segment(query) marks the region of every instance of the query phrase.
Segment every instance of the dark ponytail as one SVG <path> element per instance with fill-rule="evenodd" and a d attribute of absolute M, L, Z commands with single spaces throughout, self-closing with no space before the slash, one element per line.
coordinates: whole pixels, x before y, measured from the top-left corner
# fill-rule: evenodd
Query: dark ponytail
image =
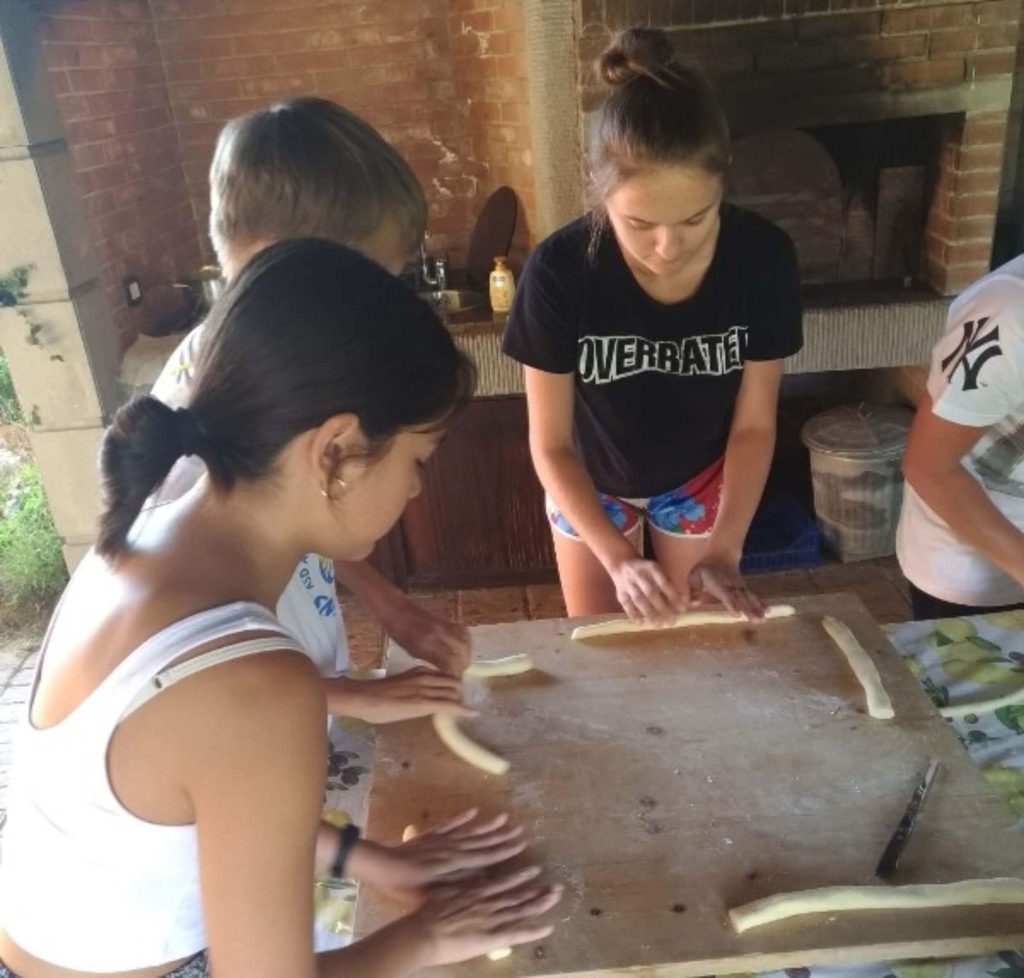
<path fill-rule="evenodd" d="M 109 558 L 121 553 L 144 502 L 164 480 L 178 457 L 196 454 L 206 463 L 211 481 L 219 490 L 228 491 L 238 482 L 263 478 L 272 472 L 282 448 L 295 437 L 337 414 L 355 414 L 374 454 L 402 429 L 444 424 L 472 398 L 476 371 L 430 308 L 383 268 L 349 248 L 315 238 L 278 243 L 257 254 L 244 268 L 218 302 L 208 321 L 189 410 L 174 410 L 151 397 L 139 397 L 119 410 L 105 435 L 100 457 L 105 500 L 96 551 Z"/>
<path fill-rule="evenodd" d="M 603 201 L 630 175 L 650 164 L 697 165 L 713 175 L 726 175 L 730 161 L 730 136 L 725 116 L 707 80 L 677 60 L 670 40 L 663 31 L 651 28 L 633 28 L 622 32 L 597 62 L 597 73 L 612 90 L 600 109 L 591 150 L 589 203 L 599 223 L 603 217 Z"/>
<path fill-rule="evenodd" d="M 97 549 L 100 553 L 111 554 L 122 547 L 133 523 L 147 498 L 165 478 L 174 464 L 183 454 L 182 440 L 179 436 L 179 415 L 170 407 L 153 397 L 143 396 L 134 399 L 117 411 L 104 436 L 100 456 L 104 498 L 104 511 L 101 517 Z"/>

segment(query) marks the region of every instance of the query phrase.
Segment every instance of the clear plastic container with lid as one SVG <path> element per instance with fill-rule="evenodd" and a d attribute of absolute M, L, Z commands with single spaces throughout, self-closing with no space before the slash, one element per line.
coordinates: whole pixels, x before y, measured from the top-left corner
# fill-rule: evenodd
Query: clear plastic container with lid
<path fill-rule="evenodd" d="M 803 427 L 802 440 L 809 449 L 816 516 L 824 539 L 843 561 L 862 560 L 891 555 L 895 549 L 895 533 L 902 501 L 903 487 L 901 463 L 913 414 L 908 408 L 878 407 L 862 404 L 831 409 L 810 419 Z"/>

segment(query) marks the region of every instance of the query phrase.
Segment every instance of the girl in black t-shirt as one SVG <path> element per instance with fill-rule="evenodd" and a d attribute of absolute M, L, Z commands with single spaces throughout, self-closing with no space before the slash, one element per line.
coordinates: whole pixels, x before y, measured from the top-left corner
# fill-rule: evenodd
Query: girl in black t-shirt
<path fill-rule="evenodd" d="M 783 359 L 802 347 L 798 274 L 793 246 L 783 231 L 751 213 L 722 203 L 730 150 L 726 120 L 705 81 L 675 60 L 669 39 L 660 30 L 634 29 L 624 32 L 599 61 L 600 74 L 614 89 L 598 116 L 591 175 L 594 206 L 589 214 L 554 233 L 535 250 L 524 271 L 503 344 L 507 354 L 524 364 L 533 461 L 546 491 L 563 593 L 571 616 L 623 610 L 634 619 L 662 620 L 695 601 L 716 600 L 755 619 L 764 609 L 738 573 L 743 542 L 764 487 L 774 447 L 776 410 Z M 644 520 L 651 525 L 656 562 L 641 557 Z"/>

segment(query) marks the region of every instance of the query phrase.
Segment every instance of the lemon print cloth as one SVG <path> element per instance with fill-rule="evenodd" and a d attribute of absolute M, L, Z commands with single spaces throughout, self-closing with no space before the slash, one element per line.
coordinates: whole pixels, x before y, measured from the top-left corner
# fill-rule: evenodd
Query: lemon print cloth
<path fill-rule="evenodd" d="M 352 823 L 365 826 L 366 809 L 374 744 L 373 728 L 359 721 L 339 717 L 332 720 L 329 732 L 329 753 L 324 802 L 323 819 L 339 827 Z M 314 945 L 317 951 L 327 951 L 347 945 L 352 938 L 357 888 L 354 882 L 347 880 L 324 880 L 316 881 L 314 896 Z"/>
<path fill-rule="evenodd" d="M 928 695 L 939 707 L 995 699 L 1024 688 L 1024 610 L 979 616 L 905 623 L 886 627 L 890 640 Z M 1018 828 L 1024 832 L 1024 704 L 948 721 L 994 791 L 1002 796 L 1019 818 Z M 791 969 L 770 973 L 770 978 L 1024 978 L 1024 948 L 984 958 L 894 962 Z"/>
<path fill-rule="evenodd" d="M 913 622 L 891 627 L 890 638 L 937 707 L 996 699 L 1024 689 L 1024 610 L 926 622 Z M 1019 826 L 1024 832 L 1024 702 L 949 721 L 973 760 L 979 765 L 992 788 L 1001 795 L 1019 818 Z"/>

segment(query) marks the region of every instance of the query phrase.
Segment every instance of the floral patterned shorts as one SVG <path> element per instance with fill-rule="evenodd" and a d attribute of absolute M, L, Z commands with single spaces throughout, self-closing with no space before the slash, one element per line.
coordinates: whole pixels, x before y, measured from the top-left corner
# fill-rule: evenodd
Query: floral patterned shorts
<path fill-rule="evenodd" d="M 647 520 L 652 529 L 670 536 L 685 537 L 705 537 L 710 534 L 716 520 L 721 497 L 724 462 L 723 457 L 679 487 L 649 498 L 624 498 L 600 493 L 600 501 L 609 520 L 626 536 Z M 576 540 L 581 539 L 549 497 L 546 502 L 547 515 L 554 530 L 564 536 Z"/>

